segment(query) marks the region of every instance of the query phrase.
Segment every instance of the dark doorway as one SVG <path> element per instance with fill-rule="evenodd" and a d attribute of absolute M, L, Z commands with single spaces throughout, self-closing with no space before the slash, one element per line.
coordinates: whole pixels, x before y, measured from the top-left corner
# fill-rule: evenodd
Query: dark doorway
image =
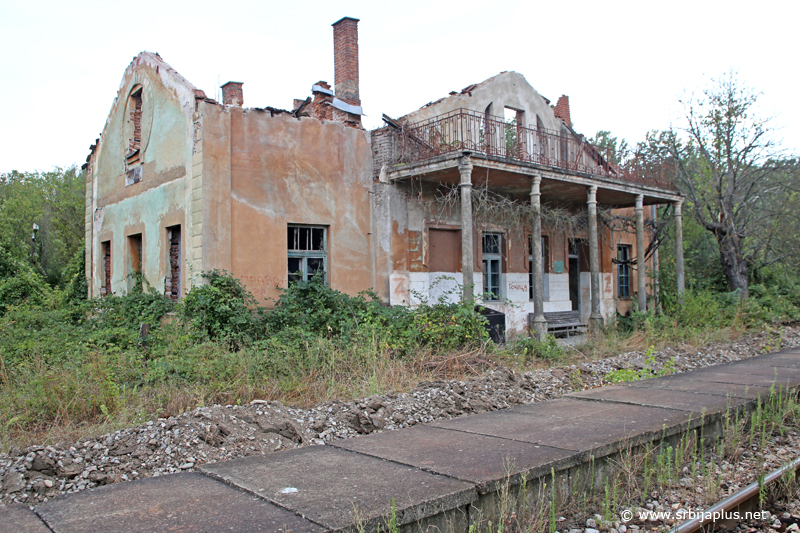
<path fill-rule="evenodd" d="M 569 287 L 569 293 L 571 304 L 572 311 L 580 311 L 580 267 L 581 263 L 580 258 L 580 241 L 575 239 L 569 239 L 568 249 Z"/>

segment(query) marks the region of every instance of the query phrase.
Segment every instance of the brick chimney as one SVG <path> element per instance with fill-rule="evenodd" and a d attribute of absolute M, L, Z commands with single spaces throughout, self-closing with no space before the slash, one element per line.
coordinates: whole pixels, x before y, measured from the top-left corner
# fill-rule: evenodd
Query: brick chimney
<path fill-rule="evenodd" d="M 360 106 L 359 83 L 358 31 L 357 26 L 359 19 L 345 17 L 332 24 L 334 31 L 334 55 L 335 71 L 334 88 L 336 98 L 353 106 Z"/>
<path fill-rule="evenodd" d="M 329 84 L 325 81 L 319 81 L 312 86 L 312 90 L 313 100 L 311 106 L 314 116 L 319 119 L 324 120 L 331 120 L 333 117 L 332 108 L 330 104 L 333 98 L 333 92 Z"/>
<path fill-rule="evenodd" d="M 230 81 L 221 86 L 223 98 L 223 104 L 233 106 L 243 107 L 243 89 L 242 91 L 243 82 L 238 82 Z"/>
<path fill-rule="evenodd" d="M 554 113 L 556 117 L 562 119 L 567 125 L 571 127 L 572 125 L 570 114 L 569 97 L 563 94 L 558 100 L 556 105 L 554 109 Z"/>

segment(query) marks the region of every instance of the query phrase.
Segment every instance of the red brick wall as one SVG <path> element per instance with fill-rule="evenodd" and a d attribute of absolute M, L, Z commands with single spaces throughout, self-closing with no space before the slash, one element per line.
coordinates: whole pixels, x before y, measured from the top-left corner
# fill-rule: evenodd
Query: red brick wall
<path fill-rule="evenodd" d="M 169 250 L 168 254 L 169 262 L 169 270 L 165 282 L 165 296 L 177 302 L 180 295 L 180 227 L 173 227 L 168 229 L 169 243 Z"/>
<path fill-rule="evenodd" d="M 133 124 L 133 136 L 129 141 L 129 146 L 128 153 L 132 153 L 136 150 L 140 149 L 141 143 L 141 126 L 142 104 L 142 93 L 141 91 L 131 97 L 132 101 L 131 115 L 130 119 Z"/>
<path fill-rule="evenodd" d="M 328 104 L 332 101 L 332 97 L 322 92 L 315 91 L 313 94 L 313 100 L 310 106 L 310 114 L 321 120 L 332 120 L 332 107 Z M 324 81 L 319 81 L 315 84 L 326 89 L 331 89 L 330 85 Z"/>
<path fill-rule="evenodd" d="M 112 277 L 111 264 L 111 244 L 109 240 L 101 244 L 101 248 L 103 255 L 103 285 L 100 290 L 101 296 L 111 295 L 111 281 Z"/>
<path fill-rule="evenodd" d="M 226 105 L 236 106 L 243 107 L 243 88 L 242 90 L 243 83 L 237 82 L 228 82 L 221 87 L 223 96 L 223 104 Z"/>
<path fill-rule="evenodd" d="M 554 109 L 555 116 L 563 120 L 567 125 L 572 126 L 571 118 L 570 114 L 569 97 L 563 94 L 558 100 L 556 105 Z"/>

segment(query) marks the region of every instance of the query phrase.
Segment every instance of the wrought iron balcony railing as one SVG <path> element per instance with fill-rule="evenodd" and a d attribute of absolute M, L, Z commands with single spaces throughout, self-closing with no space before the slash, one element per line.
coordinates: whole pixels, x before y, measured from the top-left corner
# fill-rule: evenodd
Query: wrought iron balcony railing
<path fill-rule="evenodd" d="M 466 150 L 492 156 L 533 163 L 579 173 L 583 173 L 665 188 L 674 189 L 662 165 L 648 167 L 629 160 L 625 167 L 637 168 L 635 172 L 613 163 L 614 154 L 611 149 L 592 145 L 582 136 L 529 127 L 505 121 L 501 118 L 464 109 L 459 109 L 421 122 L 401 124 L 401 129 L 393 163 L 398 164 L 424 161 L 435 157 Z"/>

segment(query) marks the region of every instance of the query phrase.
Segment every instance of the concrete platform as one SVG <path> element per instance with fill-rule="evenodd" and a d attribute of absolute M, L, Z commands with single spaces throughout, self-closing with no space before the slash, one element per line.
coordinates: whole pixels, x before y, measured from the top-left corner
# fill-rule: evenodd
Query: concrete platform
<path fill-rule="evenodd" d="M 648 388 L 650 389 L 620 385 L 603 387 L 571 394 L 567 397 L 588 400 L 622 403 L 633 405 L 655 407 L 684 411 L 691 414 L 694 419 L 709 415 L 724 413 L 730 407 L 738 407 L 749 401 L 742 398 L 736 397 L 728 398 L 720 396 L 679 390 Z M 703 385 L 701 381 L 696 381 L 698 390 L 702 390 Z"/>
<path fill-rule="evenodd" d="M 451 513 L 453 520 L 466 513 L 466 507 L 477 498 L 473 484 L 426 472 L 422 470 L 329 446 L 312 446 L 263 456 L 255 456 L 219 463 L 203 465 L 201 471 L 285 508 L 333 531 L 344 529 L 361 518 L 367 530 L 374 530 L 391 511 L 393 501 L 398 512 L 397 519 L 400 524 L 412 523 L 426 516 Z"/>
<path fill-rule="evenodd" d="M 470 482 L 482 493 L 494 490 L 508 477 L 516 480 L 523 472 L 530 478 L 548 474 L 551 467 L 564 468 L 574 453 L 567 450 L 479 434 L 475 432 L 453 431 L 427 426 L 416 426 L 407 430 L 387 432 L 335 442 L 334 446 L 383 459 L 408 465 L 431 472 Z M 459 420 L 470 421 L 477 417 L 467 417 Z M 504 418 L 501 423 L 510 421 Z"/>
<path fill-rule="evenodd" d="M 653 439 L 663 434 L 665 427 L 678 431 L 687 418 L 684 412 L 676 410 L 595 402 L 582 402 L 574 400 L 562 400 L 560 407 L 568 407 L 576 403 L 576 411 L 583 415 L 570 418 L 566 409 L 561 416 L 543 417 L 538 414 L 535 404 L 520 406 L 511 411 L 488 413 L 434 423 L 437 427 L 521 441 L 558 449 L 579 452 L 575 457 L 582 459 L 590 455 L 599 456 L 613 453 L 624 447 Z M 582 404 L 586 404 L 592 409 L 586 410 Z M 588 414 L 596 408 L 596 413 Z"/>
<path fill-rule="evenodd" d="M 61 496 L 37 506 L 36 511 L 55 533 L 133 532 L 150 533 L 157 531 L 166 531 L 178 533 L 224 531 L 251 532 L 321 532 L 325 529 L 273 504 L 198 473 L 184 473 L 149 478 Z"/>
<path fill-rule="evenodd" d="M 671 376 L 577 392 L 558 399 L 335 442 L 328 446 L 315 446 L 201 466 L 200 473 L 171 475 L 120 484 L 63 496 L 37 506 L 34 513 L 22 506 L 0 508 L 0 533 L 19 531 L 70 533 L 97 531 L 273 531 L 277 532 L 382 531 L 393 508 L 400 531 L 466 531 L 479 514 L 485 520 L 499 500 L 498 494 L 525 477 L 532 482 L 546 480 L 553 471 L 559 484 L 576 482 L 590 463 L 593 480 L 595 464 L 612 464 L 616 454 L 630 445 L 658 444 L 696 431 L 696 435 L 714 435 L 727 409 L 751 409 L 757 400 L 786 385 L 795 393 L 800 385 L 800 350 L 790 350 Z M 535 493 L 525 501 L 538 501 Z"/>
<path fill-rule="evenodd" d="M 754 365 L 764 365 L 773 367 L 794 368 L 800 368 L 800 350 L 796 349 L 792 349 L 774 353 L 764 354 L 738 361 L 737 364 Z"/>
<path fill-rule="evenodd" d="M 750 400 L 754 400 L 767 397 L 771 392 L 771 387 L 740 384 L 725 383 L 688 379 L 684 378 L 678 379 L 672 379 L 670 377 L 651 379 L 633 382 L 624 385 L 627 386 L 646 389 L 660 389 L 689 392 L 696 392 L 699 386 L 698 382 L 703 384 L 700 386 L 703 394 L 716 395 L 716 396 L 740 398 Z"/>
<path fill-rule="evenodd" d="M 9 506 L 0 507 L 0 533 L 18 533 L 22 532 L 31 533 L 51 533 L 51 531 L 39 517 L 25 505 L 19 504 L 14 504 Z"/>
<path fill-rule="evenodd" d="M 715 374 L 720 373 L 724 374 L 755 375 L 775 379 L 779 371 L 781 380 L 791 380 L 796 383 L 800 383 L 800 368 L 792 366 L 781 366 L 786 364 L 786 360 L 771 360 L 761 358 L 757 361 L 750 362 L 749 360 L 735 362 L 703 368 L 692 372 L 693 375 Z M 773 362 L 783 363 L 781 365 L 772 364 Z"/>

